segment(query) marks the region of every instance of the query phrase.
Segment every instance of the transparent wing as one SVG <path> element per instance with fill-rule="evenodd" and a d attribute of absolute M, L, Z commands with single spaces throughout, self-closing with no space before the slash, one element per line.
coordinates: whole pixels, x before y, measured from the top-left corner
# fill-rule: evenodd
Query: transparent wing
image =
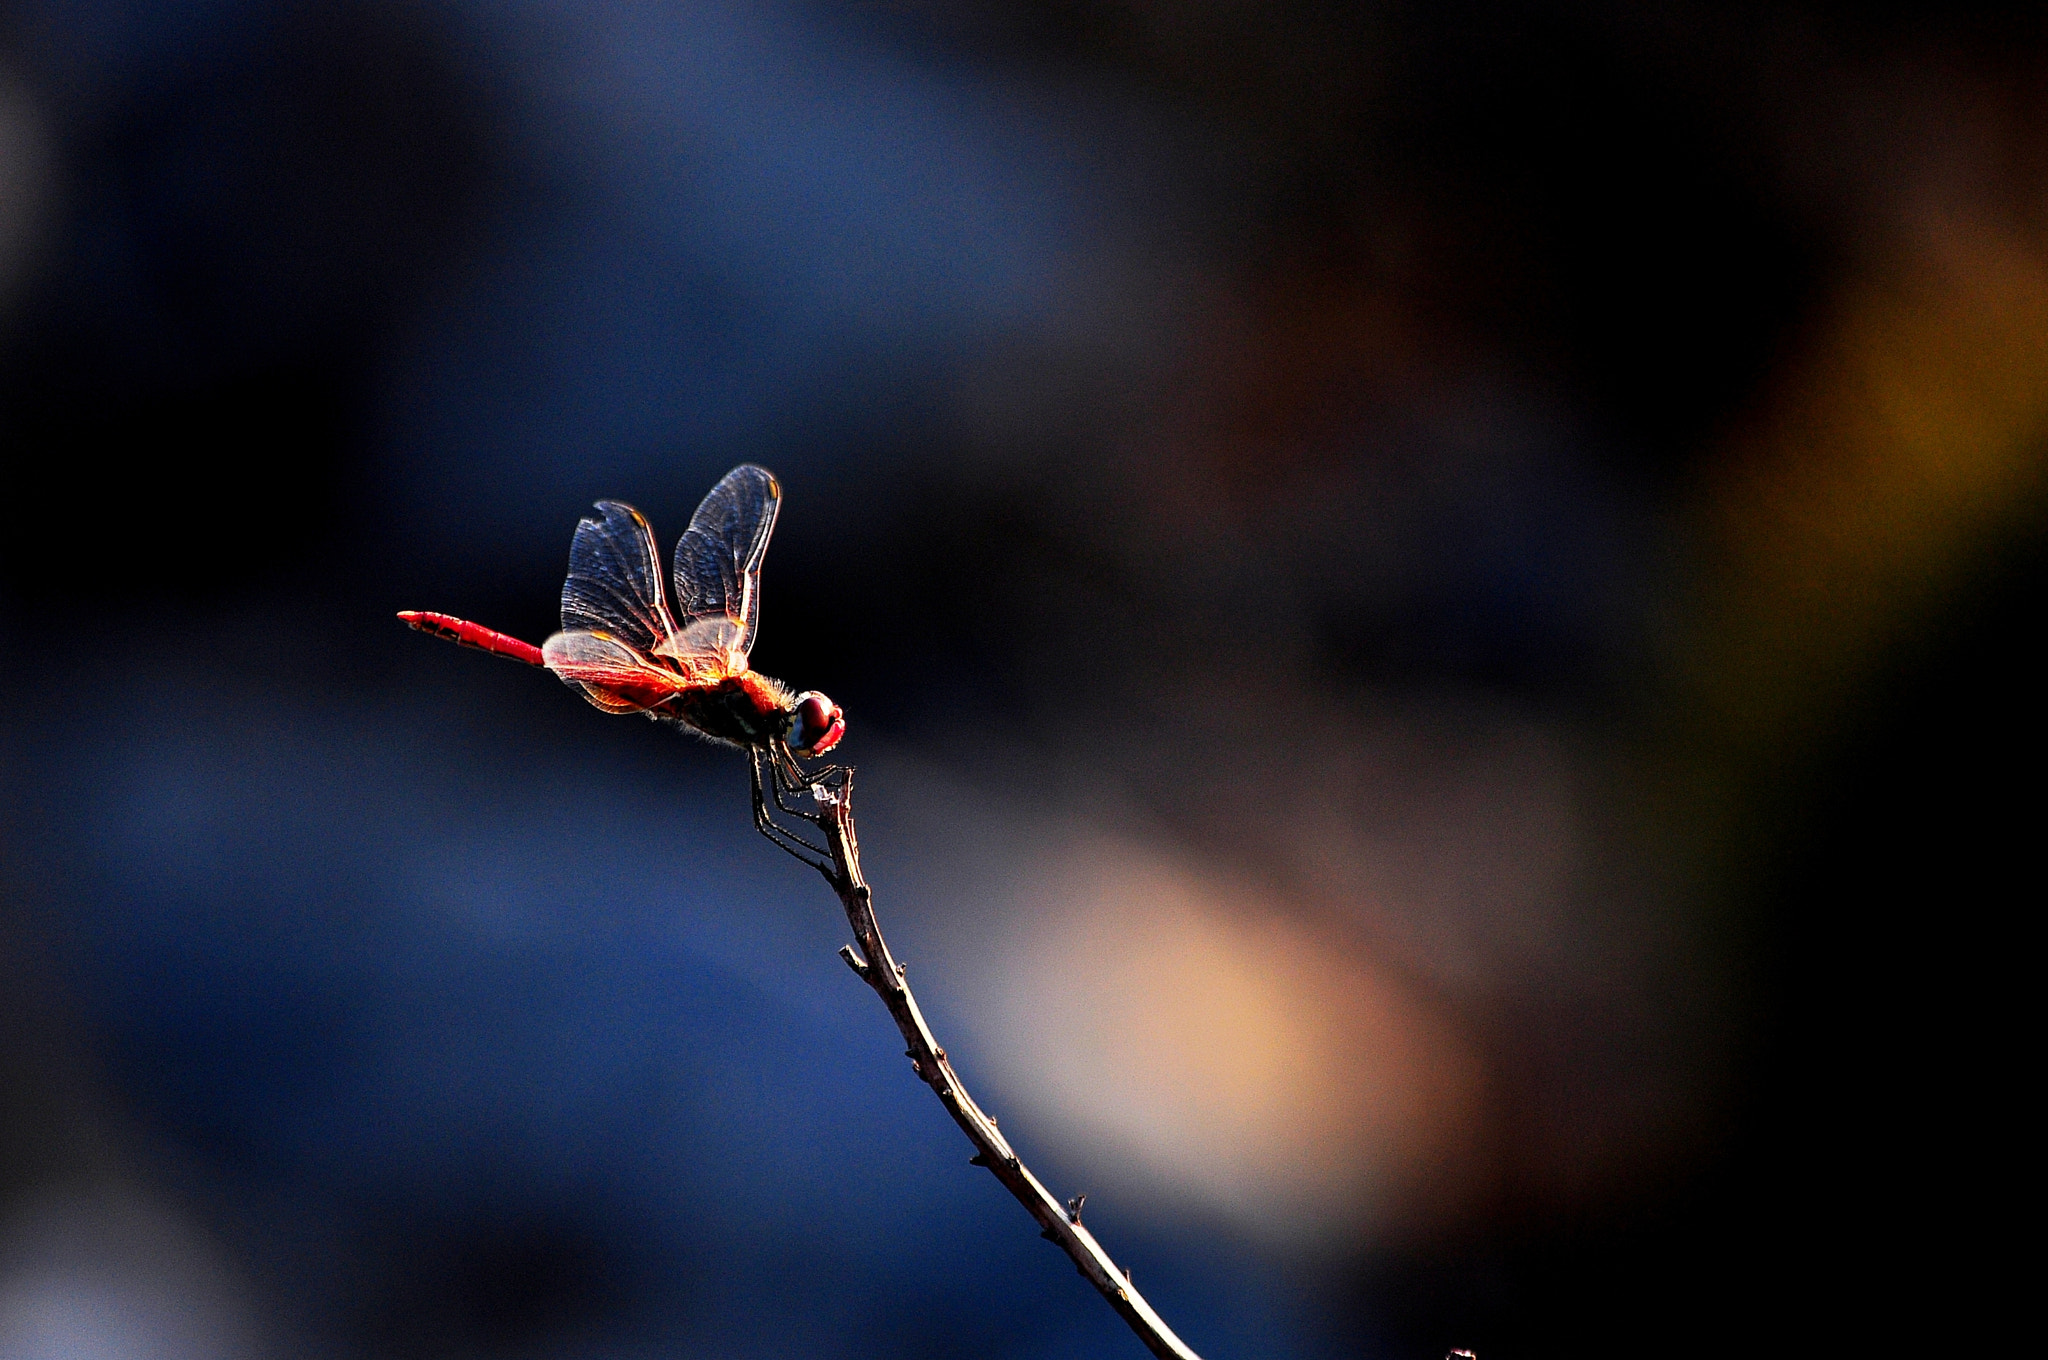
<path fill-rule="evenodd" d="M 743 657 L 751 651 L 758 625 L 760 569 L 779 510 L 780 487 L 773 475 L 756 465 L 743 465 L 730 471 L 703 500 L 676 549 L 673 574 L 678 606 L 686 626 L 706 620 L 730 619 L 737 627 L 729 648 Z"/>
<path fill-rule="evenodd" d="M 652 529 L 643 515 L 627 504 L 602 500 L 595 505 L 601 517 L 581 519 L 572 543 L 569 568 L 561 596 L 562 625 L 566 634 L 606 634 L 641 653 L 652 653 L 670 642 L 677 630 L 664 597 Z"/>
<path fill-rule="evenodd" d="M 565 682 L 579 687 L 593 704 L 610 713 L 646 711 L 691 685 L 691 677 L 658 664 L 614 635 L 604 631 L 564 631 L 551 636 L 541 648 L 545 666 Z"/>

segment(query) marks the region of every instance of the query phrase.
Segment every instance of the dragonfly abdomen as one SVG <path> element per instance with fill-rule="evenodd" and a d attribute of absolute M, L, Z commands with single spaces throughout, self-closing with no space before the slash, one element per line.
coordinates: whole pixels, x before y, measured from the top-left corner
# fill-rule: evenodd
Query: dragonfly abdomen
<path fill-rule="evenodd" d="M 540 648 L 511 636 L 469 621 L 430 611 L 400 611 L 398 617 L 416 630 L 533 666 L 543 666 L 545 662 Z"/>

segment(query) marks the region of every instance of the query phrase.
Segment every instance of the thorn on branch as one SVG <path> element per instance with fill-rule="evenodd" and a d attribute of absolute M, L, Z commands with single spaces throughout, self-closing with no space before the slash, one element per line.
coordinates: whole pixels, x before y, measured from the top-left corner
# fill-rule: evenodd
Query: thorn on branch
<path fill-rule="evenodd" d="M 986 1154 L 978 1152 L 969 1158 L 969 1165 L 985 1168 L 991 1166 Z"/>
<path fill-rule="evenodd" d="M 840 956 L 854 973 L 864 981 L 868 979 L 870 970 L 868 966 L 858 958 L 851 945 L 842 945 L 838 952 Z"/>
<path fill-rule="evenodd" d="M 1069 1221 L 1077 1225 L 1081 1224 L 1083 1207 L 1088 1196 L 1086 1191 L 1066 1201 Z"/>

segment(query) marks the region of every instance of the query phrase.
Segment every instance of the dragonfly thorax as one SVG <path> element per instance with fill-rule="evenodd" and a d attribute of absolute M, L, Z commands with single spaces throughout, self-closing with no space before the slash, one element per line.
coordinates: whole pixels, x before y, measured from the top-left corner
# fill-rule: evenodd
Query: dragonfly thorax
<path fill-rule="evenodd" d="M 744 747 L 762 745 L 788 734 L 795 718 L 796 702 L 788 689 L 776 680 L 751 670 L 730 675 L 714 684 L 682 691 L 661 710 L 696 732 L 717 741 Z"/>

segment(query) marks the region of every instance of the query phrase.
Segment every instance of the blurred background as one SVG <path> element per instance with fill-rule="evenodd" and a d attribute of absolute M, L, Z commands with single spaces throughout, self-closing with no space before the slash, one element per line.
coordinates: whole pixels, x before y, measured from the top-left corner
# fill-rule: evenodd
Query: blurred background
<path fill-rule="evenodd" d="M 408 634 L 391 613 L 425 607 L 544 638 L 577 518 L 600 495 L 636 503 L 668 545 L 718 474 L 753 459 L 785 483 L 756 667 L 843 702 L 881 919 L 980 1101 L 1204 1356 L 1388 1358 L 1962 1352 L 2013 1344 L 2019 1266 L 1973 1223 L 2031 1185 L 2011 1095 L 2038 831 L 2039 687 L 2022 649 L 2042 618 L 2048 412 L 2048 28 L 2036 6 L 1063 0 L 774 3 L 11 0 L 0 6 L 0 767 L 0 1357 L 1131 1357 L 1140 1347 L 999 1189 L 905 1066 L 887 1018 L 833 955 L 846 927 L 823 884 L 753 836 L 738 758 L 590 708 L 547 677 Z"/>

